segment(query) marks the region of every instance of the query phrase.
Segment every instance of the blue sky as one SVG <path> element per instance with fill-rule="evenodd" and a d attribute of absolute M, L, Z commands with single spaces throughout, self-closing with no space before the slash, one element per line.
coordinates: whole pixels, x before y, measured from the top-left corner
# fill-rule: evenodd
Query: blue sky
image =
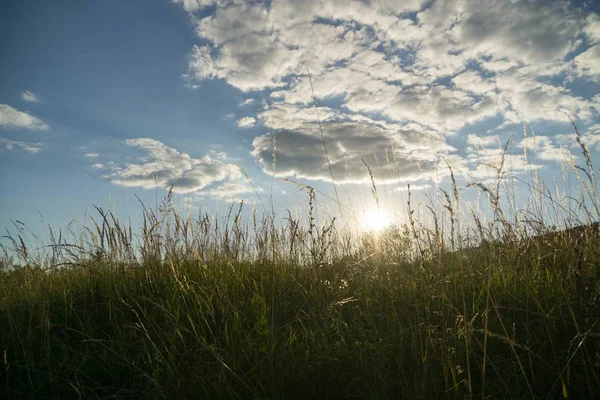
<path fill-rule="evenodd" d="M 544 176 L 560 175 L 562 161 L 582 162 L 566 113 L 577 122 L 594 156 L 600 151 L 600 9 L 594 2 L 465 0 L 461 1 L 382 0 L 286 1 L 193 0 L 52 1 L 3 1 L 0 23 L 0 175 L 4 193 L 0 199 L 0 228 L 9 227 L 9 217 L 35 226 L 39 220 L 36 209 L 51 223 L 74 215 L 82 217 L 92 204 L 106 207 L 110 196 L 118 215 L 125 216 L 140 212 L 134 194 L 152 206 L 157 186 L 161 197 L 172 184 L 179 203 L 186 201 L 215 212 L 235 201 L 257 202 L 257 192 L 266 204 L 272 195 L 275 209 L 282 210 L 306 200 L 296 187 L 281 180 L 288 179 L 313 186 L 332 197 L 331 174 L 346 205 L 361 207 L 370 202 L 370 180 L 362 160 L 371 165 L 377 183 L 391 204 L 408 184 L 426 191 L 447 183 L 446 160 L 452 164 L 461 183 L 490 181 L 495 171 L 485 165 L 500 161 L 499 145 L 515 134 L 509 163 L 514 174 L 526 174 L 528 170 L 523 148 L 530 150 Z M 522 137 L 523 124 L 535 131 L 536 139 Z M 323 150 L 323 138 L 328 149 L 329 163 Z"/>

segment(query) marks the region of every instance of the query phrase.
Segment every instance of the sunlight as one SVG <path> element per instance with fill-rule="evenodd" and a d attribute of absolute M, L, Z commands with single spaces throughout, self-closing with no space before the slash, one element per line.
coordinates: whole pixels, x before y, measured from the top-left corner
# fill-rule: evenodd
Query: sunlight
<path fill-rule="evenodd" d="M 364 225 L 366 229 L 373 231 L 378 231 L 383 229 L 387 227 L 392 224 L 392 219 L 386 211 L 378 209 L 372 209 L 367 211 L 364 218 Z"/>

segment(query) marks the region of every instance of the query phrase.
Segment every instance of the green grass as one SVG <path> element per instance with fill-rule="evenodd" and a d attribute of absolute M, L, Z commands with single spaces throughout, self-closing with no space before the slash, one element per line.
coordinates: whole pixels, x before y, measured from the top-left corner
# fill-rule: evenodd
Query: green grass
<path fill-rule="evenodd" d="M 446 253 L 423 262 L 392 263 L 387 260 L 339 260 L 319 268 L 292 268 L 284 263 L 216 260 L 208 264 L 195 260 L 173 259 L 163 263 L 149 261 L 135 268 L 107 261 L 90 261 L 68 269 L 45 273 L 30 267 L 3 273 L 0 289 L 0 346 L 5 355 L 1 371 L 2 398 L 334 398 L 481 398 L 540 398 L 562 398 L 563 387 L 571 398 L 592 398 L 600 392 L 600 292 L 598 271 L 600 252 L 591 239 L 578 250 L 558 235 L 543 243 L 531 242 L 521 255 L 514 246 L 490 245 L 464 252 Z M 581 267 L 577 265 L 581 252 L 585 261 Z"/>
<path fill-rule="evenodd" d="M 309 186 L 306 218 L 287 217 L 281 226 L 273 216 L 243 222 L 242 213 L 233 208 L 222 224 L 208 216 L 184 218 L 173 210 L 170 192 L 158 213 L 146 208 L 139 236 L 101 208 L 92 228 L 76 232 L 72 225 L 59 233 L 49 230 L 48 246 L 39 253 L 21 232 L 7 237 L 10 246 L 0 271 L 0 399 L 38 398 L 65 399 L 252 399 L 411 399 L 596 398 L 600 397 L 600 237 L 596 226 L 555 233 L 546 221 L 568 226 L 598 219 L 597 187 L 589 154 L 585 153 L 588 169 L 572 168 L 579 184 L 579 208 L 572 207 L 574 194 L 555 196 L 541 186 L 531 186 L 533 203 L 516 213 L 512 193 L 501 192 L 505 178 L 500 165 L 496 187 L 471 184 L 489 198 L 488 212 L 475 213 L 461 201 L 452 170 L 452 194 L 444 191 L 437 208 L 407 202 L 407 224 L 376 235 L 352 236 L 332 220 L 316 225 L 316 193 Z"/>

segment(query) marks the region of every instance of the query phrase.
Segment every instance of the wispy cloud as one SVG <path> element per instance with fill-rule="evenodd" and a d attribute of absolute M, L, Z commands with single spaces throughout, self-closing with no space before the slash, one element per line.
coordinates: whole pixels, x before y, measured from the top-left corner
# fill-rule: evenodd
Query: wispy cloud
<path fill-rule="evenodd" d="M 9 129 L 13 129 L 17 128 L 33 130 L 45 130 L 50 129 L 48 125 L 36 117 L 31 115 L 26 112 L 20 111 L 8 105 L 0 104 L 0 128 Z"/>
<path fill-rule="evenodd" d="M 33 92 L 29 91 L 24 91 L 21 95 L 22 99 L 29 102 L 38 102 L 39 100 L 37 96 Z"/>
<path fill-rule="evenodd" d="M 18 141 L 11 140 L 4 138 L 0 138 L 0 151 L 8 151 L 18 149 L 29 153 L 36 154 L 40 152 L 43 148 L 43 145 L 41 143 L 37 143 Z"/>
<path fill-rule="evenodd" d="M 430 189 L 433 186 L 429 184 L 420 185 L 416 184 L 418 185 L 410 185 L 410 190 L 412 191 L 417 191 Z M 402 192 L 407 191 L 409 190 L 409 186 L 407 185 L 403 185 L 393 190 L 395 191 Z"/>
<path fill-rule="evenodd" d="M 550 137 L 544 136 L 532 136 L 523 139 L 520 143 L 520 147 L 532 152 L 535 157 L 539 160 L 546 161 L 563 162 L 572 161 L 574 157 L 567 147 L 563 147 L 556 144 Z M 575 139 L 573 143 L 576 143 Z"/>
<path fill-rule="evenodd" d="M 173 186 L 173 191 L 177 193 L 185 193 L 198 191 L 220 182 L 237 180 L 242 178 L 238 165 L 227 163 L 222 160 L 213 158 L 207 155 L 199 158 L 194 158 L 187 154 L 178 151 L 156 140 L 148 138 L 138 138 L 125 141 L 126 146 L 136 147 L 146 153 L 146 157 L 138 157 L 137 162 L 122 164 L 110 164 L 110 173 L 106 175 L 115 185 L 152 189 L 157 186 L 165 189 Z M 92 168 L 103 168 L 102 163 L 93 163 Z"/>
<path fill-rule="evenodd" d="M 243 128 L 249 128 L 254 126 L 256 122 L 256 119 L 252 117 L 243 117 L 237 121 L 237 126 Z"/>
<path fill-rule="evenodd" d="M 203 192 L 197 192 L 201 196 L 205 195 L 214 198 L 232 202 L 241 202 L 239 201 L 252 202 L 256 200 L 247 196 L 256 193 L 261 193 L 265 190 L 259 187 L 254 187 L 244 182 L 227 182 L 217 187 Z"/>

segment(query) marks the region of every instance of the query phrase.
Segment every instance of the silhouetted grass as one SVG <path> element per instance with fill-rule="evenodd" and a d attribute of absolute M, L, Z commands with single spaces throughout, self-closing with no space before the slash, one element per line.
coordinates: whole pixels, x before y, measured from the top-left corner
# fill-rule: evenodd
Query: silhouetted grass
<path fill-rule="evenodd" d="M 71 227 L 65 232 L 49 232 L 48 248 L 38 253 L 21 231 L 7 237 L 15 262 L 5 261 L 0 277 L 0 397 L 4 399 L 33 398 L 193 399 L 200 398 L 246 399 L 251 398 L 363 399 L 406 398 L 597 398 L 600 394 L 600 244 L 596 221 L 597 185 L 588 151 L 586 169 L 573 168 L 572 173 L 586 172 L 579 181 L 581 201 L 579 209 L 532 184 L 531 192 L 538 203 L 517 213 L 502 209 L 504 166 L 498 166 L 498 185 L 475 183 L 470 185 L 489 197 L 489 218 L 462 203 L 453 172 L 451 195 L 444 191 L 439 214 L 430 206 L 407 204 L 407 224 L 376 234 L 351 235 L 332 220 L 316 223 L 316 192 L 308 186 L 307 218 L 295 218 L 290 212 L 282 226 L 273 215 L 243 221 L 241 207 L 233 206 L 223 222 L 206 215 L 184 217 L 172 207 L 171 191 L 158 212 L 144 208 L 144 222 L 138 235 L 100 207 L 92 229 Z M 552 221 L 563 221 L 568 230 L 550 229 L 539 209 L 552 210 Z M 370 171 L 375 197 L 375 179 Z"/>

